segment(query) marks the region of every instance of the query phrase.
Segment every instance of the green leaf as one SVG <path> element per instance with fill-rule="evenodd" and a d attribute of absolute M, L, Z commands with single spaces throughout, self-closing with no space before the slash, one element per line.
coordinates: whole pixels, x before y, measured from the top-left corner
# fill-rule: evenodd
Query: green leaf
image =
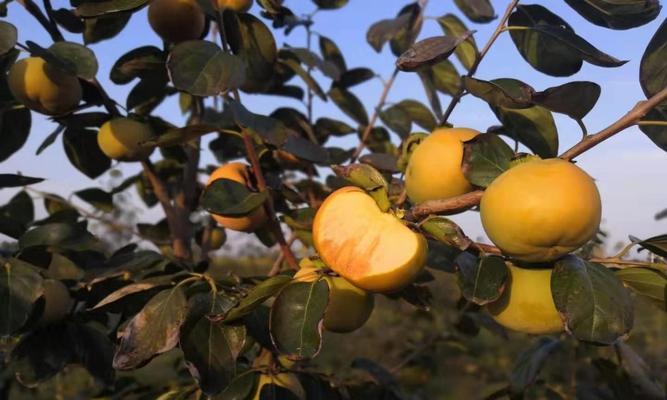
<path fill-rule="evenodd" d="M 426 95 L 429 101 L 431 108 L 438 119 L 442 118 L 442 108 L 437 91 L 441 89 L 437 84 L 446 82 L 440 79 L 449 75 L 442 75 L 443 70 L 448 68 L 445 63 L 449 62 L 447 59 L 429 68 L 423 68 L 417 71 L 417 73 L 422 83 Z M 454 93 L 458 92 L 458 82 L 457 84 Z M 452 65 L 453 72 L 458 76 L 453 66 Z M 440 77 L 435 76 L 440 71 Z"/>
<path fill-rule="evenodd" d="M 565 114 L 576 120 L 581 120 L 590 112 L 597 102 L 601 93 L 601 87 L 597 84 L 593 82 L 583 81 L 577 81 L 568 83 L 558 86 L 549 88 L 543 91 L 534 93 L 532 97 L 534 102 L 554 112 Z"/>
<path fill-rule="evenodd" d="M 393 105 L 383 110 L 378 114 L 381 121 L 389 128 L 398 134 L 402 138 L 407 137 L 411 131 L 412 122 L 410 117 L 406 111 L 401 107 L 397 105 Z"/>
<path fill-rule="evenodd" d="M 453 96 L 457 93 L 461 84 L 461 78 L 458 72 L 452 63 L 448 60 L 444 60 L 431 67 L 430 72 L 432 83 L 435 89 L 440 92 Z"/>
<path fill-rule="evenodd" d="M 474 185 L 482 187 L 487 187 L 496 178 L 510 167 L 510 162 L 514 155 L 514 151 L 497 135 L 489 133 L 479 135 L 468 141 L 464 142 L 464 149 L 462 166 L 462 170 L 467 180 Z"/>
<path fill-rule="evenodd" d="M 617 67 L 626 63 L 600 51 L 575 33 L 573 29 L 562 19 L 541 5 L 518 5 L 508 20 L 508 27 L 524 27 L 525 29 L 518 30 L 514 29 L 510 30 L 510 35 L 521 55 L 529 64 L 539 71 L 552 76 L 569 76 L 579 71 L 584 61 L 603 67 Z"/>
<path fill-rule="evenodd" d="M 98 68 L 98 62 L 93 51 L 86 47 L 77 43 L 67 42 L 56 42 L 47 50 L 62 62 L 66 64 L 69 70 L 73 71 L 77 76 L 85 80 L 93 80 L 97 74 Z"/>
<path fill-rule="evenodd" d="M 368 114 L 362 102 L 351 92 L 343 88 L 333 85 L 328 93 L 330 99 L 348 116 L 363 126 L 368 125 Z"/>
<path fill-rule="evenodd" d="M 617 355 L 621 361 L 621 365 L 623 369 L 628 375 L 635 388 L 635 392 L 640 398 L 651 399 L 664 399 L 666 396 L 664 384 L 653 372 L 651 368 L 629 345 L 624 342 L 620 342 L 616 344 Z"/>
<path fill-rule="evenodd" d="M 460 256 L 457 260 L 458 269 L 457 272 L 457 279 L 463 295 L 467 300 L 478 305 L 485 305 L 498 299 L 503 292 L 509 274 L 508 269 L 503 258 L 499 256 L 486 256 L 478 259 L 474 258 L 474 262 L 462 262 Z"/>
<path fill-rule="evenodd" d="M 203 392 L 208 395 L 213 395 L 220 392 L 226 388 L 236 373 L 236 360 L 246 342 L 246 329 L 244 325 L 226 325 L 220 322 L 213 322 L 204 316 L 189 330 L 182 334 L 180 341 L 187 367 L 193 377 Z"/>
<path fill-rule="evenodd" d="M 549 110 L 540 106 L 533 106 L 533 107 L 522 109 L 510 109 L 499 107 L 492 107 L 493 111 L 503 125 L 503 129 L 500 133 L 504 134 L 522 143 L 538 155 L 544 158 L 548 158 L 555 157 L 558 152 L 558 135 L 553 116 Z"/>
<path fill-rule="evenodd" d="M 420 229 L 428 234 L 439 242 L 456 248 L 460 250 L 465 250 L 473 243 L 472 240 L 467 237 L 459 226 L 448 218 L 441 216 L 431 215 L 422 221 L 419 225 Z"/>
<path fill-rule="evenodd" d="M 0 269 L 0 337 L 12 335 L 18 331 L 26 322 L 32 310 L 34 302 L 42 295 L 42 278 L 39 273 L 37 268 L 23 261 L 13 258 L 2 262 Z"/>
<path fill-rule="evenodd" d="M 277 58 L 277 49 L 275 40 L 270 30 L 261 20 L 249 13 L 224 13 L 224 23 L 226 36 L 232 50 L 244 62 L 246 79 L 241 87 L 244 91 L 253 93 L 265 90 L 273 77 L 275 62 Z"/>
<path fill-rule="evenodd" d="M 319 42 L 320 52 L 325 60 L 337 66 L 341 73 L 346 71 L 347 69 L 346 63 L 343 55 L 338 47 L 335 42 L 325 36 L 319 35 Z"/>
<path fill-rule="evenodd" d="M 162 275 L 159 276 L 148 278 L 138 282 L 128 284 L 110 293 L 90 309 L 93 310 L 101 308 L 135 294 L 167 286 L 173 286 L 174 277 L 170 275 Z"/>
<path fill-rule="evenodd" d="M 271 144 L 278 147 L 282 147 L 287 138 L 287 129 L 283 123 L 277 119 L 258 114 L 253 113 L 248 110 L 240 103 L 234 100 L 227 100 L 227 104 L 233 115 L 234 121 L 240 126 L 249 129 L 258 134 L 262 139 Z"/>
<path fill-rule="evenodd" d="M 454 52 L 461 63 L 468 71 L 473 66 L 478 55 L 478 50 L 474 38 L 471 34 L 466 40 L 458 45 Z M 462 21 L 456 16 L 452 14 L 447 14 L 438 18 L 437 21 L 445 33 L 449 36 L 460 37 L 469 31 Z"/>
<path fill-rule="evenodd" d="M 645 297 L 657 304 L 662 310 L 667 311 L 667 276 L 664 272 L 648 268 L 624 268 L 616 271 L 616 275 L 631 289 L 636 293 Z"/>
<path fill-rule="evenodd" d="M 347 124 L 341 121 L 329 118 L 324 117 L 318 118 L 315 124 L 314 129 L 317 137 L 321 139 L 329 138 L 327 137 L 331 136 L 344 136 L 355 132 L 355 129 Z"/>
<path fill-rule="evenodd" d="M 496 18 L 495 12 L 489 0 L 454 0 L 457 6 L 471 21 L 479 23 L 488 23 Z"/>
<path fill-rule="evenodd" d="M 392 173 L 399 172 L 397 165 L 397 158 L 395 155 L 386 153 L 371 153 L 360 157 L 359 160 L 362 163 L 367 164 L 381 171 Z"/>
<path fill-rule="evenodd" d="M 148 0 L 103 0 L 101 1 L 86 1 L 77 6 L 77 12 L 81 17 L 86 18 L 95 17 L 107 14 L 114 14 L 123 11 L 135 10 L 145 5 Z"/>
<path fill-rule="evenodd" d="M 8 52 L 13 49 L 16 44 L 18 37 L 18 33 L 16 27 L 10 23 L 5 21 L 0 21 L 0 55 L 6 54 Z"/>
<path fill-rule="evenodd" d="M 199 204 L 205 209 L 212 214 L 234 217 L 247 215 L 263 205 L 267 198 L 267 192 L 252 192 L 244 185 L 238 182 L 228 179 L 222 178 L 214 181 L 206 187 Z"/>
<path fill-rule="evenodd" d="M 667 58 L 667 19 L 660 26 L 652 38 L 643 54 L 640 65 L 640 83 L 645 95 L 649 98 L 667 87 L 667 71 L 664 60 Z M 662 102 L 663 106 L 667 105 L 667 102 Z"/>
<path fill-rule="evenodd" d="M 642 132 L 661 149 L 667 152 L 667 126 L 661 125 L 640 125 L 639 127 Z M 667 122 L 667 108 L 663 109 L 659 108 L 654 108 L 647 113 L 644 117 L 645 120 Z"/>
<path fill-rule="evenodd" d="M 349 0 L 311 0 L 321 9 L 331 10 L 341 8 L 347 4 Z"/>
<path fill-rule="evenodd" d="M 624 30 L 634 28 L 648 23 L 656 18 L 659 14 L 661 7 L 658 0 L 566 0 L 567 4 L 574 9 L 582 16 L 590 22 L 596 25 L 612 29 Z"/>
<path fill-rule="evenodd" d="M 643 240 L 637 242 L 643 248 L 661 257 L 667 257 L 667 234 L 663 234 Z"/>
<path fill-rule="evenodd" d="M 366 34 L 366 40 L 377 53 L 381 52 L 383 46 L 391 39 L 397 36 L 401 30 L 405 30 L 409 27 L 411 19 L 411 13 L 404 13 L 395 18 L 381 20 L 371 25 Z"/>
<path fill-rule="evenodd" d="M 390 40 L 390 47 L 393 54 L 397 57 L 401 56 L 404 53 L 414 44 L 421 30 L 423 23 L 423 19 L 422 10 L 419 2 L 415 1 L 404 6 L 399 12 L 396 19 L 400 19 L 407 15 L 407 23 L 399 28 L 395 35 L 392 36 Z"/>
<path fill-rule="evenodd" d="M 112 194 L 101 189 L 97 188 L 91 188 L 73 192 L 76 196 L 100 210 L 107 212 L 113 211 L 114 207 L 113 203 Z"/>
<path fill-rule="evenodd" d="M 425 39 L 413 44 L 400 56 L 396 62 L 397 68 L 403 71 L 413 71 L 426 65 L 433 65 L 447 58 L 453 53 L 457 46 L 463 42 L 472 35 L 472 32 L 468 31 L 459 36 L 438 36 Z"/>
<path fill-rule="evenodd" d="M 422 128 L 428 131 L 431 131 L 435 129 L 437 123 L 433 114 L 426 106 L 415 100 L 408 99 L 400 101 L 400 102 L 396 105 L 408 114 L 413 123 L 418 125 Z"/>
<path fill-rule="evenodd" d="M 370 165 L 358 163 L 344 166 L 333 166 L 332 168 L 336 175 L 347 180 L 353 185 L 361 188 L 368 192 L 375 200 L 382 211 L 385 212 L 390 208 L 391 204 L 388 197 L 388 184 L 383 175 Z"/>
<path fill-rule="evenodd" d="M 197 96 L 213 96 L 229 90 L 237 89 L 242 86 L 246 78 L 242 59 L 235 55 L 223 52 L 217 45 L 211 42 L 200 40 L 193 40 L 177 44 L 171 51 L 166 65 L 172 81 L 176 88 Z"/>
<path fill-rule="evenodd" d="M 318 144 L 315 143 L 300 136 L 294 135 L 290 135 L 283 147 L 284 150 L 296 156 L 301 159 L 315 163 L 324 165 L 328 165 L 330 161 L 328 151 Z"/>
<path fill-rule="evenodd" d="M 290 284 L 283 288 L 276 298 L 271 308 L 270 321 L 270 327 L 271 337 L 278 351 L 287 355 L 291 359 L 309 359 L 315 357 L 321 350 L 324 313 L 328 304 L 329 288 L 327 280 L 318 280 L 310 283 L 298 282 Z"/>
<path fill-rule="evenodd" d="M 152 46 L 144 46 L 132 50 L 126 53 L 115 62 L 110 73 L 110 78 L 113 83 L 120 84 L 125 84 L 130 82 L 136 78 L 146 78 L 165 73 L 165 67 L 166 57 L 164 52 L 159 48 Z"/>
<path fill-rule="evenodd" d="M 155 356 L 170 350 L 178 344 L 181 325 L 185 322 L 187 314 L 187 299 L 183 290 L 179 286 L 159 292 L 145 305 L 141 311 L 130 320 L 129 324 L 119 331 L 120 343 L 114 356 L 113 363 L 114 368 L 118 370 L 129 370 L 143 366 Z"/>
<path fill-rule="evenodd" d="M 301 66 L 298 62 L 293 59 L 280 59 L 280 63 L 284 65 L 290 69 L 303 80 L 310 89 L 313 92 L 324 101 L 326 101 L 326 96 L 324 92 L 320 86 L 314 78 L 305 70 Z"/>
<path fill-rule="evenodd" d="M 134 111 L 137 115 L 149 115 L 155 108 L 161 104 L 168 94 L 175 93 L 175 89 L 167 86 L 169 80 L 165 77 L 157 76 L 156 77 L 143 79 L 138 82 L 132 89 L 128 95 L 126 102 L 126 109 Z"/>
<path fill-rule="evenodd" d="M 27 140 L 31 129 L 32 121 L 30 109 L 24 108 L 13 109 L 11 108 L 5 108 L 0 114 L 0 142 L 3 144 L 0 147 L 0 162 L 4 161 L 17 151 L 21 149 Z"/>
<path fill-rule="evenodd" d="M 532 87 L 518 80 L 506 78 L 502 79 L 495 79 L 491 81 L 485 81 L 465 76 L 463 80 L 464 87 L 469 93 L 483 100 L 492 106 L 513 109 L 524 109 L 532 106 L 532 98 L 535 91 Z"/>
<path fill-rule="evenodd" d="M 548 337 L 541 337 L 531 346 L 520 354 L 515 363 L 510 378 L 510 388 L 513 393 L 521 393 L 534 383 L 537 378 L 540 371 L 547 361 L 549 356 L 557 349 L 561 346 L 560 341 L 556 339 Z"/>
<path fill-rule="evenodd" d="M 375 77 L 375 73 L 371 70 L 367 68 L 359 67 L 361 68 L 354 68 L 346 71 L 342 73 L 336 83 L 337 86 L 347 89 L 348 88 L 359 84 L 367 81 Z"/>
<path fill-rule="evenodd" d="M 131 12 L 121 12 L 108 15 L 106 15 L 95 18 L 86 18 L 84 21 L 85 26 L 83 34 L 84 44 L 94 44 L 104 40 L 113 38 L 123 30 L 129 21 L 132 14 Z"/>
<path fill-rule="evenodd" d="M 234 321 L 251 313 L 258 307 L 268 299 L 277 293 L 286 285 L 292 281 L 291 277 L 283 275 L 278 275 L 267 279 L 258 284 L 241 299 L 238 305 L 229 312 L 223 319 L 226 322 Z"/>
<path fill-rule="evenodd" d="M 8 203 L 0 207 L 0 233 L 1 233 L 16 239 L 22 235 L 27 229 L 29 225 L 34 219 L 34 210 L 32 198 L 24 191 L 21 191 L 10 199 Z"/>
<path fill-rule="evenodd" d="M 25 186 L 38 183 L 44 181 L 44 178 L 29 177 L 27 176 L 12 174 L 0 174 L 0 188 L 14 187 Z"/>
<path fill-rule="evenodd" d="M 318 55 L 306 48 L 298 48 L 290 47 L 290 48 L 281 50 L 280 54 L 286 53 L 295 56 L 302 63 L 309 67 L 318 69 L 325 75 L 334 80 L 338 80 L 342 72 L 336 64 L 332 62 L 324 60 Z"/>
<path fill-rule="evenodd" d="M 48 246 L 65 250 L 83 251 L 88 250 L 93 250 L 100 247 L 101 243 L 91 233 L 87 231 L 83 225 L 71 223 L 50 223 L 38 226 L 26 232 L 18 241 L 19 248 L 23 250 L 31 247 Z"/>
<path fill-rule="evenodd" d="M 246 400 L 251 393 L 257 379 L 258 372 L 251 370 L 238 375 L 233 379 L 229 385 L 223 392 L 216 396 L 211 397 L 210 400 Z"/>
<path fill-rule="evenodd" d="M 103 153 L 98 144 L 97 139 L 97 132 L 93 130 L 87 129 L 67 128 L 64 133 L 63 138 L 63 143 L 66 155 L 74 167 L 87 176 L 92 179 L 97 178 L 109 169 L 111 165 L 111 160 Z"/>
<path fill-rule="evenodd" d="M 556 262 L 551 279 L 551 288 L 556 307 L 566 324 L 566 329 L 576 338 L 583 341 L 601 344 L 610 344 L 615 343 L 628 334 L 633 324 L 633 306 L 631 297 L 621 281 L 611 270 L 600 264 L 588 262 L 577 257 L 570 255 Z"/>

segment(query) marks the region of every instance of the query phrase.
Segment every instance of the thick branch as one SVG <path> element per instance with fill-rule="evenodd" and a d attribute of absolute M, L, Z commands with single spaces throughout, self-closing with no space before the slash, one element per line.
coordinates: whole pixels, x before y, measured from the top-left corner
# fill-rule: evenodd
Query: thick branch
<path fill-rule="evenodd" d="M 577 144 L 560 155 L 560 158 L 571 160 L 586 151 L 607 139 L 629 127 L 638 123 L 647 113 L 658 105 L 667 100 L 667 87 L 649 99 L 638 103 L 627 113 L 618 120 L 601 131 L 595 134 L 587 136 Z"/>
<path fill-rule="evenodd" d="M 437 200 L 432 200 L 426 201 L 415 206 L 409 211 L 408 219 L 414 220 L 433 214 L 452 214 L 464 211 L 474 206 L 478 205 L 481 200 L 483 192 L 482 190 L 477 190 L 462 195 L 450 198 Z"/>
<path fill-rule="evenodd" d="M 478 55 L 466 76 L 471 77 L 475 74 L 482 60 L 486 55 L 498 37 L 503 31 L 509 17 L 516 6 L 519 0 L 512 0 L 508 6 L 504 14 L 494 32 L 482 50 Z M 441 124 L 445 124 L 456 106 L 460 101 L 465 91 L 464 87 L 462 85 L 451 100 L 443 116 Z"/>
<path fill-rule="evenodd" d="M 268 224 L 269 227 L 276 237 L 283 254 L 290 267 L 296 270 L 299 270 L 298 262 L 291 249 L 286 241 L 275 212 L 270 196 L 264 204 L 265 211 L 269 219 Z M 243 130 L 243 137 L 246 153 L 251 163 L 254 175 L 257 181 L 259 191 L 268 191 L 267 187 L 256 152 L 254 147 L 253 140 L 248 131 Z"/>

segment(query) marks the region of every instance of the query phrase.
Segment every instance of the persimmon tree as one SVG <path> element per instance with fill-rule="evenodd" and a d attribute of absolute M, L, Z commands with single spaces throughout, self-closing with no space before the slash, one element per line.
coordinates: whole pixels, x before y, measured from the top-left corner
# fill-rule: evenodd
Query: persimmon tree
<path fill-rule="evenodd" d="M 48 34 L 51 43 L 18 42 L 19 27 L 3 3 L 0 25 L 0 161 L 6 160 L 26 143 L 35 113 L 47 115 L 54 126 L 37 153 L 61 140 L 71 165 L 90 179 L 100 178 L 118 161 L 136 166 L 135 174 L 109 190 L 93 187 L 72 194 L 91 207 L 77 205 L 64 194 L 45 193 L 33 187 L 43 178 L 0 173 L 0 188 L 21 188 L 0 210 L 0 232 L 12 239 L 12 250 L 0 254 L 0 326 L 3 390 L 8 396 L 18 386 L 44 388 L 69 365 L 81 365 L 97 383 L 93 398 L 227 399 L 403 399 L 412 398 L 397 382 L 395 374 L 441 342 L 473 336 L 482 328 L 505 335 L 505 329 L 540 335 L 518 357 L 507 384 L 487 398 L 610 396 L 605 398 L 665 398 L 665 386 L 625 341 L 633 329 L 633 298 L 645 297 L 665 310 L 667 287 L 666 235 L 632 240 L 614 257 L 601 257 L 591 251 L 599 237 L 600 199 L 594 181 L 572 160 L 634 125 L 667 152 L 667 21 L 646 42 L 638 79 L 646 98 L 598 133 L 589 132 L 584 120 L 604 91 L 594 82 L 573 80 L 554 87 L 537 89 L 513 76 L 482 81 L 475 73 L 499 35 L 509 35 L 525 63 L 554 78 L 574 76 L 586 62 L 602 68 L 621 68 L 626 63 L 596 48 L 549 7 L 511 0 L 498 16 L 489 0 L 455 0 L 448 15 L 427 19 L 428 0 L 396 5 L 396 16 L 375 22 L 367 31 L 368 49 L 395 55 L 395 70 L 384 80 L 368 67 L 350 68 L 334 39 L 315 32 L 318 18 L 331 18 L 348 0 L 281 1 L 251 0 L 77 0 L 55 10 L 50 1 L 17 0 Z M 361 327 L 373 311 L 374 299 L 380 296 L 435 314 L 445 312 L 430 306 L 434 275 L 445 273 L 458 283 L 460 301 L 451 335 L 433 332 L 393 370 L 366 359 L 349 360 L 352 367 L 368 372 L 363 379 L 343 379 L 322 371 L 312 361 L 327 344 L 327 332 L 350 332 Z M 87 45 L 116 38 L 133 14 L 147 6 L 147 24 L 165 41 L 162 48 L 149 45 L 129 50 L 111 66 L 110 82 L 128 87 L 126 99 L 113 99 L 99 80 L 97 57 Z M 253 235 L 266 247 L 280 250 L 264 276 L 212 272 L 210 254 L 225 241 L 225 229 Z M 567 4 L 589 22 L 608 29 L 625 30 L 653 22 L 662 8 L 657 0 L 566 0 Z M 562 388 L 538 375 L 558 353 L 581 355 L 581 344 L 589 356 L 578 359 L 598 377 L 597 386 Z M 453 128 L 452 112 L 468 95 L 486 101 L 499 124 L 489 127 Z M 134 189 L 147 208 L 161 207 L 165 219 L 129 226 L 115 216 L 120 206 L 113 197 Z M 172 380 L 149 384 L 130 373 L 175 348 L 180 349 Z M 410 99 L 387 103 L 394 82 L 401 73 L 418 75 L 429 105 Z M 495 245 L 474 242 L 447 215 L 479 210 L 486 231 Z M 582 140 L 559 155 L 559 136 L 553 113 L 566 114 L 582 128 Z M 303 108 L 278 107 L 269 115 L 256 114 L 250 94 L 302 100 Z M 132 235 L 132 243 L 120 247 L 91 233 L 92 222 Z M 364 105 L 353 92 L 375 77 L 384 81 L 377 105 Z M 181 127 L 154 111 L 163 101 L 177 102 L 188 123 Z M 313 99 L 332 102 L 348 117 L 347 122 L 321 114 Z M 280 30 L 304 43 L 303 47 L 279 46 L 273 34 Z M 439 24 L 443 35 L 426 38 L 419 34 L 424 24 Z M 479 37 L 470 24 L 496 24 L 490 37 Z M 337 137 L 356 138 L 355 146 L 343 149 L 327 143 Z M 200 153 L 212 152 L 221 165 L 202 165 Z M 42 201 L 48 215 L 37 221 L 33 201 Z M 298 260 L 293 249 L 298 245 L 312 256 Z M 646 258 L 629 256 L 631 249 L 645 250 Z"/>

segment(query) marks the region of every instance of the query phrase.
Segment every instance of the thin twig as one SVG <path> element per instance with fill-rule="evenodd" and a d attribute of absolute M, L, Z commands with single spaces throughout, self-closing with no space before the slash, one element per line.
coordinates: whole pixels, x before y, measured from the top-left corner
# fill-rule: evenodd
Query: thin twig
<path fill-rule="evenodd" d="M 64 41 L 64 38 L 58 28 L 55 24 L 51 25 L 51 20 L 45 16 L 41 9 L 31 0 L 17 0 L 19 4 L 21 4 L 43 27 L 49 34 L 54 42 Z"/>
<path fill-rule="evenodd" d="M 584 139 L 560 155 L 560 158 L 571 160 L 586 151 L 607 139 L 629 127 L 634 125 L 651 110 L 663 102 L 667 100 L 667 86 L 649 99 L 644 101 L 638 102 L 631 110 L 618 120 L 601 131 L 595 134 L 586 136 Z"/>
<path fill-rule="evenodd" d="M 267 275 L 267 276 L 271 277 L 276 275 L 281 272 L 283 261 L 284 263 L 285 257 L 285 253 L 281 251 L 278 255 L 271 268 Z M 291 246 L 294 242 L 296 240 L 296 236 L 292 235 L 287 241 L 287 245 L 291 247 Z"/>
<path fill-rule="evenodd" d="M 444 199 L 426 201 L 415 206 L 410 210 L 406 218 L 412 220 L 427 216 L 431 214 L 449 214 L 461 212 L 479 204 L 482 197 L 483 191 L 481 190 L 477 190 L 455 197 Z"/>
<path fill-rule="evenodd" d="M 509 17 L 520 0 L 512 0 L 508 6 L 504 14 L 495 30 L 482 50 L 476 58 L 473 64 L 469 70 L 466 76 L 471 77 L 475 74 L 482 60 L 486 55 L 496 40 L 503 31 Z M 440 123 L 445 124 L 456 106 L 460 101 L 466 89 L 461 85 L 457 93 L 452 98 L 446 110 Z"/>

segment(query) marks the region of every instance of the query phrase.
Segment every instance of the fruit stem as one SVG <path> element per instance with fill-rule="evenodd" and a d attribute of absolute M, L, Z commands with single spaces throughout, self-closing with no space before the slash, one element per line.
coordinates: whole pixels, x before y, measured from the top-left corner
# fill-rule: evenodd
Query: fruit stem
<path fill-rule="evenodd" d="M 465 194 L 445 199 L 433 200 L 426 201 L 417 205 L 410 209 L 406 216 L 406 219 L 413 221 L 432 214 L 451 214 L 461 212 L 479 204 L 481 200 L 483 192 L 482 190 L 476 190 Z"/>
<path fill-rule="evenodd" d="M 270 194 L 268 191 L 269 196 L 263 205 L 269 220 L 269 227 L 276 237 L 285 259 L 292 269 L 297 270 L 299 269 L 298 263 L 290 247 L 286 241 L 275 212 Z M 267 187 L 254 146 L 253 140 L 246 128 L 242 133 L 246 154 L 251 163 L 254 175 L 257 180 L 258 189 L 262 192 L 267 191 Z"/>
<path fill-rule="evenodd" d="M 482 50 L 476 58 L 473 64 L 469 70 L 466 76 L 471 77 L 475 74 L 482 60 L 486 55 L 500 34 L 510 28 L 506 26 L 508 20 L 512 12 L 520 0 L 512 0 L 509 4 L 504 14 L 495 30 Z M 463 85 L 460 85 L 458 92 L 453 96 L 440 122 L 440 125 L 445 125 L 457 104 L 459 103 L 465 92 Z"/>
<path fill-rule="evenodd" d="M 647 100 L 638 102 L 633 108 L 622 117 L 601 131 L 595 134 L 587 136 L 572 147 L 560 155 L 560 159 L 571 160 L 605 140 L 633 125 L 642 125 L 640 120 L 650 111 L 667 99 L 667 87 L 666 87 Z M 656 121 L 660 123 L 665 121 Z"/>

